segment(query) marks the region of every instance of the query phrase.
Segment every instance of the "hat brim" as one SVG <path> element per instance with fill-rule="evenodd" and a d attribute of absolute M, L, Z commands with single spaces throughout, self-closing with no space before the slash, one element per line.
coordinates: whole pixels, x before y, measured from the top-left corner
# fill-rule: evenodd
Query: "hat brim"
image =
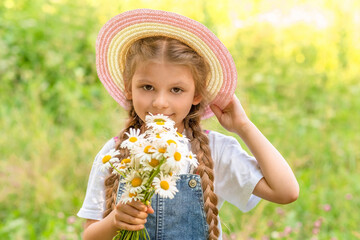
<path fill-rule="evenodd" d="M 210 71 L 209 77 L 207 80 L 207 90 L 209 94 L 210 104 L 214 104 L 222 109 L 226 107 L 234 94 L 237 82 L 237 74 L 235 64 L 231 55 L 227 49 L 215 35 L 207 28 L 202 24 L 196 21 L 178 14 L 166 11 L 147 9 L 136 9 L 119 14 L 108 21 L 102 28 L 99 33 L 96 44 L 96 63 L 98 76 L 105 87 L 112 97 L 124 108 L 128 108 L 126 98 L 124 92 L 124 86 L 122 74 L 124 67 L 125 59 L 127 51 L 132 44 L 139 39 L 152 36 L 165 36 L 174 38 L 188 45 L 204 58 L 209 63 Z M 211 117 L 213 113 L 208 105 L 202 117 L 203 119 Z"/>

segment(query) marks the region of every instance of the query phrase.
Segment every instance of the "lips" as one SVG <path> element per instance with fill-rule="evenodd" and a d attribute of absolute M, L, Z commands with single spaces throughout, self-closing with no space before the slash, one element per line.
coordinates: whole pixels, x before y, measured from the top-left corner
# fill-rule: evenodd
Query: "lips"
<path fill-rule="evenodd" d="M 151 114 L 156 115 L 161 114 L 167 117 L 170 117 L 174 115 L 175 114 L 171 114 L 157 113 L 151 113 Z M 149 112 L 146 114 L 150 114 Z"/>

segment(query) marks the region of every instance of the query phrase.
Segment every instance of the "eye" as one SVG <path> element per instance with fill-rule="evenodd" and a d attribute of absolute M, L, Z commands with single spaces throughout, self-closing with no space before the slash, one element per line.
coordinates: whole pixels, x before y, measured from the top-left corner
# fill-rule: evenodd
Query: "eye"
<path fill-rule="evenodd" d="M 175 87 L 176 88 L 172 88 L 171 91 L 172 92 L 176 94 L 178 94 L 182 92 L 183 92 L 183 90 L 179 88 Z"/>
<path fill-rule="evenodd" d="M 153 86 L 149 85 L 144 85 L 142 88 L 146 91 L 150 91 L 154 89 Z"/>

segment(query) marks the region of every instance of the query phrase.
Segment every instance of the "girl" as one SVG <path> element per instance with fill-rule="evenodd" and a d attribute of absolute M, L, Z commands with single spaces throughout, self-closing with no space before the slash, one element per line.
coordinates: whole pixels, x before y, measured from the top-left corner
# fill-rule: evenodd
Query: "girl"
<path fill-rule="evenodd" d="M 195 21 L 173 13 L 155 10 L 141 9 L 123 13 L 110 20 L 100 31 L 97 42 L 97 68 L 99 77 L 113 98 L 129 111 L 129 119 L 124 130 L 115 138 L 108 141 L 96 157 L 90 176 L 85 201 L 77 216 L 87 219 L 85 226 L 84 239 L 112 239 L 120 229 L 136 231 L 146 227 L 152 239 L 221 239 L 221 226 L 218 216 L 218 210 L 225 200 L 233 204 L 243 211 L 248 211 L 256 205 L 261 198 L 274 202 L 284 204 L 295 201 L 299 193 L 299 186 L 292 171 L 282 156 L 262 134 L 247 116 L 234 92 L 236 85 L 236 72 L 233 60 L 224 45 L 203 25 Z M 183 168 L 177 184 L 178 192 L 174 199 L 164 199 L 154 195 L 151 206 L 146 206 L 138 200 L 123 204 L 117 201 L 122 195 L 118 175 L 100 171 L 97 164 L 108 151 L 113 148 L 120 150 L 119 159 L 125 158 L 128 154 L 118 146 L 129 137 L 125 134 L 131 128 L 143 128 L 145 117 L 149 113 L 166 115 L 175 121 L 178 132 L 185 133 L 190 140 L 191 151 L 195 153 L 199 162 L 197 169 Z M 249 156 L 235 139 L 213 131 L 203 132 L 199 121 L 214 114 L 224 128 L 239 135 L 251 151 L 254 157 Z"/>

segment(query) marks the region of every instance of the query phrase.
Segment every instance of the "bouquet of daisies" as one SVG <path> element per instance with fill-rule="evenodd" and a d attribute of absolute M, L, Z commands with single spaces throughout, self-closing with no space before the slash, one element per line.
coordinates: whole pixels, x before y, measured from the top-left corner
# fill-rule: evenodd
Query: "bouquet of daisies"
<path fill-rule="evenodd" d="M 134 200 L 142 202 L 148 206 L 154 193 L 158 194 L 162 197 L 172 199 L 178 191 L 176 187 L 176 183 L 180 169 L 188 167 L 196 167 L 198 164 L 196 157 L 188 148 L 188 140 L 184 135 L 180 134 L 174 126 L 176 124 L 169 118 L 161 114 L 155 115 L 146 115 L 146 131 L 141 134 L 139 129 L 131 129 L 125 134 L 129 137 L 121 143 L 121 148 L 127 148 L 129 151 L 129 157 L 120 160 L 117 156 L 120 152 L 117 150 L 113 149 L 102 158 L 102 169 L 106 169 L 113 168 L 113 173 L 117 173 L 122 177 L 120 182 L 124 184 L 124 189 L 120 201 L 126 203 Z M 138 231 L 133 231 L 121 230 L 113 239 L 150 239 L 145 228 Z"/>

